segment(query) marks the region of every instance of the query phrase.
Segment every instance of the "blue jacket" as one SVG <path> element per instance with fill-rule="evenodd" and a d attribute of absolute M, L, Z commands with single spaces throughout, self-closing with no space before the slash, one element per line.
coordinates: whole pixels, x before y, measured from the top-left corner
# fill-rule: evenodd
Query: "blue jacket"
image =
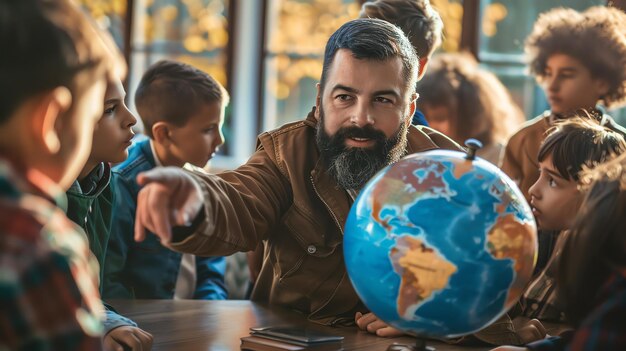
<path fill-rule="evenodd" d="M 424 114 L 418 109 L 416 108 L 415 112 L 412 118 L 412 124 L 414 125 L 418 125 L 429 126 Z"/>
<path fill-rule="evenodd" d="M 182 257 L 180 253 L 168 249 L 162 246 L 155 235 L 149 233 L 143 242 L 137 243 L 133 238 L 137 196 L 140 187 L 135 180 L 138 174 L 156 167 L 155 159 L 151 149 L 149 139 L 143 139 L 130 147 L 128 160 L 114 167 L 112 181 L 116 191 L 116 198 L 110 239 L 106 255 L 102 288 L 104 298 L 169 299 L 173 298 Z M 226 299 L 227 295 L 224 280 L 226 262 L 224 257 L 196 257 L 196 287 L 193 298 L 198 299 Z"/>

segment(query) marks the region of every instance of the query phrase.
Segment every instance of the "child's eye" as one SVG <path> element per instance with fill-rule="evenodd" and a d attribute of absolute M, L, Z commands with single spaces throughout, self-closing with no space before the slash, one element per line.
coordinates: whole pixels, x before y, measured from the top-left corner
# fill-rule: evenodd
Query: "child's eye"
<path fill-rule="evenodd" d="M 201 131 L 205 134 L 206 134 L 210 133 L 215 130 L 215 127 L 211 127 L 207 128 Z"/>
<path fill-rule="evenodd" d="M 104 112 L 104 114 L 110 114 L 114 113 L 117 107 L 117 105 L 114 105 L 110 107 L 105 109 Z"/>
<path fill-rule="evenodd" d="M 551 177 L 548 179 L 549 185 L 549 186 L 554 188 L 554 187 L 558 186 L 557 185 L 556 181 L 552 178 Z"/>

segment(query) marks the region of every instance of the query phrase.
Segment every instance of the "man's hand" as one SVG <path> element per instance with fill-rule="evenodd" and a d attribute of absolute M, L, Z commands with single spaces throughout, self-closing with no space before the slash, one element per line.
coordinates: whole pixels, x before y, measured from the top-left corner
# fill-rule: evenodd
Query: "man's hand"
<path fill-rule="evenodd" d="M 528 351 L 529 349 L 524 347 L 510 346 L 499 346 L 499 347 L 489 350 L 492 351 Z"/>
<path fill-rule="evenodd" d="M 393 337 L 405 335 L 405 333 L 392 327 L 388 325 L 377 317 L 372 313 L 368 313 L 364 314 L 357 312 L 355 316 L 355 321 L 357 325 L 360 329 L 379 336 L 386 337 Z"/>
<path fill-rule="evenodd" d="M 158 235 L 164 245 L 171 241 L 171 229 L 172 225 L 188 226 L 197 215 L 203 204 L 202 193 L 200 187 L 191 176 L 179 168 L 173 167 L 164 167 L 151 170 L 138 175 L 137 180 L 143 187 L 138 194 L 135 224 L 135 240 L 139 242 L 145 240 L 145 228 Z"/>
<path fill-rule="evenodd" d="M 146 351 L 152 349 L 153 336 L 149 333 L 139 328 L 131 326 L 121 326 L 112 330 L 104 336 L 103 343 L 103 349 L 106 351 L 122 351 L 126 350 L 141 351 Z"/>

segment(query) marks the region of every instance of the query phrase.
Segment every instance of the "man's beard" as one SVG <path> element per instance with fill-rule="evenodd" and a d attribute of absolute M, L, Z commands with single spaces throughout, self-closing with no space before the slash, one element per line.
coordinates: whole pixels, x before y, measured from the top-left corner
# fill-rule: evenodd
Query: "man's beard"
<path fill-rule="evenodd" d="M 406 152 L 408 123 L 402 123 L 396 132 L 391 138 L 387 139 L 383 132 L 374 128 L 370 125 L 360 128 L 356 126 L 341 128 L 332 136 L 328 135 L 324 128 L 324 114 L 321 105 L 319 113 L 320 119 L 316 133 L 316 139 L 323 163 L 330 174 L 343 189 L 359 190 L 379 171 L 386 166 L 398 161 Z M 365 148 L 346 146 L 345 141 L 349 138 L 367 138 L 375 142 L 373 147 Z"/>

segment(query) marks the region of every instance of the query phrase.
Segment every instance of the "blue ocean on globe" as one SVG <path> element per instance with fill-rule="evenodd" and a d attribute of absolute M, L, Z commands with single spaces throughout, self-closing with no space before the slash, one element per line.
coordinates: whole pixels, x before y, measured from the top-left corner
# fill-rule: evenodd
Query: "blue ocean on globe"
<path fill-rule="evenodd" d="M 481 159 L 468 160 L 462 152 L 435 150 L 409 156 L 382 170 L 366 185 L 357 198 L 350 212 L 345 226 L 344 253 L 348 273 L 356 291 L 368 308 L 377 316 L 394 327 L 416 335 L 432 337 L 455 337 L 478 331 L 506 312 L 517 300 L 531 276 L 536 260 L 537 245 L 536 228 L 532 212 L 515 184 L 496 167 Z"/>

